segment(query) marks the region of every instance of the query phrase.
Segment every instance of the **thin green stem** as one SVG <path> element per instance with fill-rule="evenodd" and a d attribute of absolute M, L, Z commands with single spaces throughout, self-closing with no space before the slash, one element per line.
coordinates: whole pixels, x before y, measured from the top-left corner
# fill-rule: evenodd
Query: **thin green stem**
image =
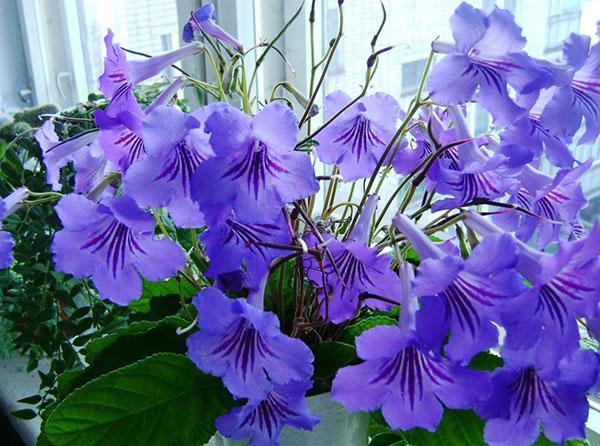
<path fill-rule="evenodd" d="M 314 103 L 321 87 L 326 77 L 327 72 L 335 54 L 335 52 L 343 36 L 344 19 L 342 3 L 338 1 L 338 15 L 339 21 L 338 32 L 330 51 L 316 86 L 309 98 L 308 103 L 302 116 L 299 121 L 299 128 L 303 125 L 309 117 L 312 106 Z"/>

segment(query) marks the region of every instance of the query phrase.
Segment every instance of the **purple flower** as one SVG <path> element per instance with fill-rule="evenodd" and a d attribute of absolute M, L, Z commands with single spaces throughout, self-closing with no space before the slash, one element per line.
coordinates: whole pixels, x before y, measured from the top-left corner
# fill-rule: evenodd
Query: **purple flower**
<path fill-rule="evenodd" d="M 577 143 L 584 144 L 593 144 L 600 133 L 600 45 L 597 44 L 590 48 L 590 36 L 571 34 L 563 43 L 563 53 L 567 68 L 561 77 L 559 76 L 558 85 L 543 92 L 540 98 L 533 108 L 532 112 L 540 117 L 540 121 L 545 128 L 551 129 L 552 133 L 564 139 L 569 142 L 581 126 L 582 117 L 586 119 L 586 131 Z"/>
<path fill-rule="evenodd" d="M 281 333 L 278 319 L 273 313 L 264 311 L 248 303 L 243 299 L 231 299 L 215 288 L 206 288 L 195 297 L 193 302 L 198 310 L 198 323 L 201 330 L 188 337 L 188 355 L 200 370 L 223 379 L 223 383 L 235 397 L 253 400 L 263 400 L 276 385 L 297 381 L 303 382 L 311 378 L 313 370 L 313 356 L 310 350 L 302 341 L 288 337 Z"/>
<path fill-rule="evenodd" d="M 587 419 L 589 406 L 585 393 L 595 382 L 598 371 L 598 360 L 594 352 L 581 350 L 559 361 L 558 370 L 549 370 L 540 369 L 530 355 L 503 353 L 506 363 L 504 367 L 493 371 L 491 381 L 492 393 L 489 399 L 478 408 L 478 414 L 488 420 L 485 426 L 485 441 L 491 446 L 525 446 L 533 444 L 539 435 L 541 427 L 547 439 L 560 444 L 570 438 L 585 438 L 584 426 Z"/>
<path fill-rule="evenodd" d="M 561 241 L 555 254 L 541 253 L 518 241 L 519 257 L 516 269 L 531 283 L 531 287 L 518 297 L 505 303 L 502 309 L 501 320 L 507 331 L 506 346 L 511 349 L 531 349 L 537 344 L 545 353 L 548 360 L 557 359 L 578 348 L 579 336 L 576 317 L 592 317 L 596 314 L 597 306 L 600 301 L 600 262 L 597 258 L 600 254 L 600 224 L 596 224 L 586 238 L 570 242 Z M 465 221 L 473 229 L 484 234 L 498 232 L 502 230 L 476 214 L 468 214 Z"/>
<path fill-rule="evenodd" d="M 242 44 L 215 23 L 217 17 L 215 9 L 212 3 L 207 3 L 193 13 L 190 19 L 183 28 L 182 40 L 186 42 L 191 42 L 194 38 L 194 31 L 202 31 L 211 37 L 213 37 L 233 49 L 241 53 L 243 50 Z"/>
<path fill-rule="evenodd" d="M 14 258 L 12 253 L 15 243 L 13 239 L 12 234 L 6 231 L 0 231 L 0 269 L 8 268 L 13 264 Z"/>
<path fill-rule="evenodd" d="M 431 155 L 444 144 L 451 143 L 459 139 L 456 135 L 456 131 L 450 127 L 451 122 L 447 109 L 440 107 L 429 107 L 420 109 L 420 120 L 411 122 L 411 129 L 409 133 L 412 137 L 411 143 L 407 144 L 405 139 L 401 144 L 396 155 L 392 161 L 395 171 L 402 175 L 411 174 L 427 157 Z M 427 173 L 427 190 L 434 189 L 438 174 L 440 162 L 436 160 Z M 447 150 L 440 155 L 439 160 L 450 160 L 453 167 L 458 169 L 458 149 L 454 147 Z M 427 126 L 427 131 L 419 125 L 419 121 Z"/>
<path fill-rule="evenodd" d="M 284 250 L 276 249 L 259 244 L 266 243 L 280 245 L 289 245 L 292 240 L 289 228 L 282 214 L 274 222 L 264 223 L 246 224 L 235 220 L 234 213 L 221 217 L 205 231 L 201 234 L 200 239 L 210 260 L 210 268 L 205 272 L 207 276 L 216 279 L 221 275 L 242 270 L 243 265 L 247 273 L 244 277 L 244 284 L 249 288 L 256 288 L 264 275 L 268 272 L 272 261 L 276 258 L 289 253 Z"/>
<path fill-rule="evenodd" d="M 538 161 L 541 155 L 545 153 L 548 160 L 554 165 L 560 167 L 572 167 L 574 160 L 573 155 L 564 141 L 553 133 L 541 123 L 539 116 L 530 112 L 529 116 L 525 116 L 518 119 L 511 125 L 502 131 L 500 135 L 502 142 L 501 153 L 513 159 L 513 165 L 520 165 L 534 161 Z"/>
<path fill-rule="evenodd" d="M 9 215 L 15 212 L 22 205 L 23 201 L 28 196 L 29 192 L 25 187 L 21 187 L 13 192 L 6 197 L 0 199 L 0 222 L 4 220 Z M 6 231 L 0 231 L 0 269 L 4 269 L 10 267 L 14 260 L 13 254 L 12 253 L 15 243 L 11 234 Z"/>
<path fill-rule="evenodd" d="M 425 347 L 417 341 L 412 331 L 405 331 L 397 326 L 378 326 L 363 333 L 356 339 L 357 355 L 366 362 L 357 365 L 345 367 L 339 370 L 332 384 L 332 398 L 341 403 L 350 411 L 371 411 L 381 408 L 384 418 L 392 428 L 405 430 L 418 427 L 434 431 L 440 423 L 445 406 L 455 409 L 469 409 L 489 394 L 489 379 L 486 373 L 472 370 L 453 363 Z"/>
<path fill-rule="evenodd" d="M 369 230 L 378 199 L 377 195 L 371 195 L 367 201 L 360 218 L 347 241 L 343 242 L 325 236 L 329 255 L 324 255 L 320 262 L 313 257 L 305 256 L 304 263 L 308 278 L 321 289 L 320 313 L 332 322 L 338 323 L 351 319 L 363 305 L 362 298 L 366 298 L 364 303 L 370 307 L 389 311 L 392 305 L 368 295 L 380 296 L 400 303 L 401 289 L 400 279 L 391 268 L 392 257 L 378 254 L 377 248 L 368 246 Z M 313 237 L 306 237 L 307 245 L 315 248 L 318 244 Z"/>
<path fill-rule="evenodd" d="M 243 406 L 234 409 L 229 413 L 220 417 L 216 420 L 216 427 L 222 435 L 235 440 L 239 440 L 250 437 L 250 446 L 263 446 L 278 445 L 279 434 L 286 425 L 299 429 L 310 430 L 320 421 L 308 409 L 305 398 L 305 393 L 311 386 L 310 382 L 292 382 L 284 385 L 277 385 L 263 398 L 256 400 L 251 399 Z"/>
<path fill-rule="evenodd" d="M 507 83 L 523 94 L 530 94 L 550 85 L 552 78 L 549 71 L 529 57 L 523 51 L 526 41 L 510 12 L 496 8 L 486 17 L 482 11 L 464 2 L 457 8 L 450 21 L 452 31 L 456 45 L 455 50 L 434 67 L 429 78 L 429 90 L 433 101 L 442 104 L 461 104 L 471 101 L 479 86 L 479 101 L 492 115 L 499 125 L 509 125 L 526 111 L 516 105 L 509 95 Z"/>
<path fill-rule="evenodd" d="M 126 305 L 140 297 L 142 289 L 141 275 L 148 280 L 153 281 L 165 279 L 172 276 L 185 265 L 186 260 L 184 251 L 169 239 L 154 240 L 154 219 L 148 214 L 139 209 L 131 198 L 124 196 L 117 198 L 108 198 L 97 204 L 79 195 L 71 194 L 62 198 L 56 206 L 56 210 L 64 228 L 55 235 L 52 247 L 57 270 L 69 273 L 78 278 L 91 277 L 102 298 L 108 299 L 120 305 Z"/>
<path fill-rule="evenodd" d="M 600 304 L 599 304 L 595 315 L 586 319 L 586 323 L 588 332 L 590 336 L 591 336 L 595 339 L 600 342 Z"/>
<path fill-rule="evenodd" d="M 463 113 L 455 106 L 449 106 L 449 113 L 454 121 L 453 132 L 448 131 L 444 132 L 442 142 L 446 145 L 450 143 L 446 138 L 453 137 L 458 138 L 451 142 L 467 141 L 457 146 L 455 151 L 448 150 L 446 159 L 439 160 L 439 170 L 437 174 L 436 191 L 452 197 L 436 201 L 433 206 L 434 210 L 453 208 L 480 198 L 493 199 L 499 197 L 512 188 L 517 187 L 518 181 L 510 177 L 504 166 L 507 157 L 491 153 L 480 145 L 480 140 L 471 138 Z"/>
<path fill-rule="evenodd" d="M 577 220 L 579 211 L 587 204 L 581 185 L 581 176 L 590 168 L 592 159 L 573 169 L 565 169 L 560 171 L 553 177 L 548 176 L 528 166 L 524 168 L 519 176 L 521 187 L 509 197 L 508 202 L 530 211 L 537 216 L 525 214 L 522 210 L 509 210 L 495 216 L 494 220 L 499 226 L 508 231 L 514 231 L 520 240 L 529 241 L 537 228 L 539 231 L 537 242 L 540 249 L 558 239 L 562 226 L 568 225 Z"/>
<path fill-rule="evenodd" d="M 207 120 L 205 128 L 210 134 L 210 143 L 216 156 L 200 164 L 195 175 L 192 187 L 192 197 L 200 204 L 200 208 L 210 220 L 211 209 L 217 208 L 221 211 L 233 208 L 238 219 L 245 222 L 271 221 L 275 219 L 284 204 L 309 196 L 317 192 L 319 188 L 310 159 L 307 155 L 294 151 L 298 130 L 296 117 L 288 107 L 279 103 L 270 103 L 253 118 L 230 106 L 224 106 L 215 111 Z"/>
<path fill-rule="evenodd" d="M 171 107 L 159 106 L 150 112 L 144 119 L 141 130 L 144 146 L 148 156 L 138 161 L 129 168 L 124 179 L 125 192 L 133 198 L 140 206 L 157 208 L 164 207 L 168 210 L 175 224 L 180 227 L 199 227 L 204 225 L 204 219 L 197 205 L 191 198 L 191 186 L 192 178 L 198 167 L 203 161 L 213 156 L 213 152 L 209 144 L 207 135 L 202 127 L 205 116 L 214 107 L 210 106 L 198 110 L 190 115 Z"/>
<path fill-rule="evenodd" d="M 100 129 L 98 136 L 98 143 L 103 150 L 107 158 L 118 167 L 124 175 L 131 164 L 147 155 L 142 136 L 142 127 L 145 116 L 157 107 L 167 103 L 181 86 L 182 81 L 178 79 L 165 88 L 157 98 L 143 111 L 137 102 L 131 102 L 128 109 L 111 114 L 104 110 L 97 110 L 94 114 L 95 123 Z"/>
<path fill-rule="evenodd" d="M 60 169 L 64 167 L 71 161 L 77 159 L 79 164 L 86 171 L 76 175 L 76 185 L 79 192 L 87 192 L 93 185 L 89 181 L 90 177 L 97 178 L 103 176 L 105 165 L 103 159 L 94 147 L 94 143 L 98 135 L 98 131 L 88 131 L 67 140 L 60 142 L 54 130 L 54 126 L 51 120 L 47 120 L 43 124 L 35 133 L 35 138 L 41 148 L 43 160 L 46 170 L 46 181 L 52 188 L 52 190 L 57 191 L 61 190 L 60 177 Z M 78 152 L 83 152 L 87 150 L 91 153 L 83 155 L 77 155 Z"/>
<path fill-rule="evenodd" d="M 99 146 L 97 139 L 90 144 L 85 149 L 74 152 L 71 157 L 75 171 L 75 187 L 74 189 L 76 193 L 86 193 L 91 191 L 102 182 L 109 167 L 109 165 L 103 151 Z"/>
<path fill-rule="evenodd" d="M 492 320 L 499 318 L 498 313 L 499 307 L 505 305 L 509 298 L 520 295 L 525 289 L 521 279 L 512 268 L 517 263 L 517 246 L 509 234 L 493 234 L 483 239 L 465 261 L 458 255 L 447 255 L 435 245 L 404 215 L 398 215 L 393 220 L 394 224 L 410 242 L 421 258 L 416 277 L 413 283 L 413 293 L 422 296 L 421 307 L 416 316 L 417 335 L 424 344 L 433 348 L 441 345 L 449 332 L 450 338 L 445 348 L 446 355 L 454 360 L 465 361 L 477 353 L 497 345 L 498 339 L 498 331 Z"/>
<path fill-rule="evenodd" d="M 400 112 L 400 107 L 394 98 L 384 93 L 377 93 L 362 99 L 345 111 L 331 124 L 315 137 L 319 144 L 316 148 L 317 155 L 323 163 L 338 165 L 342 176 L 345 181 L 353 181 L 360 178 L 370 177 L 384 152 L 386 147 L 393 137 Z M 348 95 L 340 91 L 328 94 L 325 100 L 325 115 L 328 119 L 335 114 L 352 100 Z"/>
<path fill-rule="evenodd" d="M 128 61 L 125 53 L 118 44 L 113 43 L 113 32 L 109 29 L 105 38 L 106 54 L 104 65 L 104 71 L 99 78 L 100 89 L 105 96 L 111 100 L 106 112 L 111 116 L 117 116 L 119 112 L 134 110 L 139 107 L 133 93 L 133 86 L 156 75 L 172 64 L 197 52 L 200 48 L 200 44 L 194 43 L 163 54 L 139 61 Z"/>

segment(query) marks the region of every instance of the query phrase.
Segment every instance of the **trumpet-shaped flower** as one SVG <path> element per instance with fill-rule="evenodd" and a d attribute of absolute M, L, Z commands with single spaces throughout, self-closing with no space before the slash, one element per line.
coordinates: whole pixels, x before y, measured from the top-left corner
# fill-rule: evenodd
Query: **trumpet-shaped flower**
<path fill-rule="evenodd" d="M 313 356 L 310 350 L 301 340 L 288 337 L 281 333 L 278 319 L 273 313 L 264 311 L 248 303 L 243 299 L 231 299 L 215 288 L 207 288 L 199 293 L 193 301 L 198 310 L 198 324 L 201 330 L 188 337 L 188 355 L 200 370 L 223 379 L 223 383 L 236 398 L 248 398 L 253 401 L 265 399 L 275 385 L 288 383 L 292 381 L 304 382 L 312 376 L 313 369 L 312 364 Z"/>
<path fill-rule="evenodd" d="M 397 215 L 394 219 L 394 224 L 406 237 L 420 256 L 421 260 L 413 286 L 413 293 L 422 296 L 421 308 L 417 314 L 417 334 L 420 340 L 432 348 L 441 344 L 446 336 L 450 333 L 450 338 L 444 352 L 451 358 L 460 361 L 466 361 L 479 352 L 497 345 L 498 339 L 498 331 L 492 320 L 499 320 L 499 308 L 506 305 L 506 301 L 523 293 L 525 288 L 518 274 L 512 269 L 517 262 L 517 246 L 509 234 L 497 234 L 486 237 L 477 246 L 466 260 L 457 255 L 447 255 L 427 238 L 409 219 L 402 215 Z"/>
<path fill-rule="evenodd" d="M 376 93 L 361 100 L 345 111 L 320 133 L 315 137 L 319 144 L 316 149 L 316 153 L 321 161 L 327 164 L 334 164 L 339 166 L 340 172 L 345 181 L 350 181 L 371 176 L 386 147 L 391 140 L 396 128 L 396 122 L 400 114 L 400 107 L 394 98 L 384 93 Z M 330 118 L 346 105 L 353 100 L 347 95 L 339 90 L 328 95 L 325 99 L 325 112 L 326 118 Z"/>
<path fill-rule="evenodd" d="M 510 349 L 528 350 L 538 345 L 545 349 L 547 361 L 557 360 L 578 347 L 579 336 L 576 317 L 594 317 L 597 313 L 600 285 L 600 224 L 596 224 L 586 237 L 575 241 L 560 241 L 556 254 L 549 254 L 534 250 L 521 242 L 517 242 L 519 258 L 516 268 L 531 284 L 530 288 L 503 306 L 501 319 L 507 330 L 506 344 Z M 465 222 L 473 229 L 483 234 L 502 232 L 499 228 L 480 216 L 470 213 Z"/>
<path fill-rule="evenodd" d="M 192 197 L 200 204 L 200 208 L 208 219 L 215 208 L 224 209 L 233 209 L 238 219 L 246 223 L 272 221 L 281 211 L 283 205 L 316 193 L 319 188 L 310 159 L 306 154 L 294 151 L 298 130 L 297 120 L 292 111 L 281 103 L 274 102 L 267 105 L 253 118 L 230 106 L 224 106 L 218 109 L 208 117 L 205 126 L 206 131 L 210 133 L 210 144 L 216 156 L 200 164 L 194 176 L 192 187 Z"/>
<path fill-rule="evenodd" d="M 55 192 L 61 190 L 60 177 L 60 169 L 76 159 L 78 164 L 85 172 L 76 172 L 76 183 L 80 182 L 81 186 L 76 188 L 78 192 L 86 192 L 94 186 L 83 177 L 96 178 L 104 173 L 104 158 L 96 149 L 95 143 L 98 135 L 98 131 L 88 131 L 69 139 L 60 142 L 58 136 L 55 132 L 54 125 L 51 120 L 46 120 L 34 135 L 42 151 L 43 160 L 46 171 L 46 181 Z M 86 151 L 90 152 L 82 155 L 77 153 Z"/>
<path fill-rule="evenodd" d="M 478 408 L 478 414 L 488 420 L 485 426 L 485 442 L 491 446 L 525 446 L 533 444 L 539 435 L 541 427 L 548 439 L 561 445 L 568 439 L 585 437 L 584 426 L 588 416 L 589 406 L 585 393 L 595 382 L 598 372 L 598 360 L 594 352 L 580 350 L 562 359 L 558 365 L 558 370 L 547 370 L 540 368 L 530 354 L 504 352 L 505 366 L 494 371 L 491 378 L 492 393 L 489 399 Z"/>
<path fill-rule="evenodd" d="M 585 119 L 586 130 L 578 142 L 582 144 L 593 144 L 600 133 L 600 44 L 590 47 L 591 40 L 589 36 L 571 34 L 565 41 L 563 47 L 563 53 L 567 68 L 566 72 L 560 77 L 557 85 L 543 92 L 534 108 L 534 113 L 538 115 L 543 126 L 551 130 L 553 134 L 564 139 L 569 142 L 581 126 L 582 119 Z"/>
<path fill-rule="evenodd" d="M 274 446 L 279 444 L 278 439 L 283 428 L 287 425 L 298 429 L 311 430 L 319 421 L 308 409 L 305 398 L 305 393 L 311 386 L 311 382 L 292 382 L 288 384 L 275 386 L 264 398 L 257 400 L 251 399 L 243 406 L 234 409 L 229 413 L 220 417 L 216 420 L 216 427 L 222 435 L 235 440 L 240 440 L 250 437 L 249 446 Z"/>
<path fill-rule="evenodd" d="M 16 211 L 21 206 L 24 199 L 28 196 L 29 192 L 25 187 L 16 190 L 4 198 L 0 198 L 0 222 L 4 220 L 9 215 Z M 12 250 L 15 245 L 12 235 L 6 231 L 0 231 L 0 269 L 4 269 L 10 267 L 14 260 Z"/>
<path fill-rule="evenodd" d="M 108 160 L 112 162 L 125 174 L 130 165 L 139 159 L 146 157 L 147 153 L 142 136 L 142 127 L 145 117 L 157 107 L 166 104 L 173 96 L 181 86 L 182 81 L 178 79 L 165 88 L 160 95 L 143 111 L 137 102 L 132 102 L 128 109 L 112 114 L 104 110 L 97 110 L 94 114 L 95 123 L 100 129 L 98 136 L 98 143 L 103 150 Z"/>
<path fill-rule="evenodd" d="M 320 309 L 321 314 L 333 322 L 338 323 L 351 319 L 362 306 L 363 302 L 370 307 L 389 311 L 392 305 L 387 300 L 400 302 L 402 292 L 400 279 L 391 269 L 391 257 L 384 255 L 378 255 L 377 248 L 368 246 L 369 230 L 378 199 L 377 195 L 371 195 L 366 202 L 362 214 L 347 241 L 343 242 L 327 237 L 327 249 L 329 253 L 320 262 L 313 257 L 305 257 L 304 262 L 308 277 L 322 289 Z M 305 237 L 310 248 L 319 245 L 313 237 Z M 377 296 L 384 297 L 387 301 L 377 300 Z"/>
<path fill-rule="evenodd" d="M 203 121 L 211 106 L 206 109 L 200 109 L 190 115 L 173 108 L 161 105 L 150 112 L 143 121 L 141 132 L 147 156 L 130 167 L 126 173 L 124 181 L 126 193 L 136 200 L 140 206 L 157 208 L 164 207 L 168 210 L 176 225 L 182 227 L 199 227 L 205 224 L 197 204 L 191 199 L 191 184 L 193 176 L 201 163 L 214 155 L 208 141 L 208 137 L 203 128 Z"/>
<path fill-rule="evenodd" d="M 262 278 L 268 271 L 272 261 L 277 257 L 288 254 L 285 250 L 277 249 L 260 244 L 262 243 L 285 246 L 291 243 L 291 233 L 282 214 L 275 222 L 247 224 L 236 221 L 234 213 L 221 217 L 205 231 L 201 234 L 200 239 L 210 260 L 210 266 L 206 273 L 207 276 L 216 279 L 224 274 L 242 270 L 242 265 L 246 272 L 243 282 L 249 288 L 256 288 Z"/>
<path fill-rule="evenodd" d="M 111 116 L 116 116 L 119 112 L 135 110 L 137 102 L 133 93 L 133 89 L 137 84 L 158 74 L 163 70 L 174 63 L 197 52 L 200 48 L 200 43 L 195 43 L 140 61 L 128 61 L 125 53 L 118 43 L 113 43 L 114 33 L 109 29 L 105 38 L 106 53 L 103 72 L 99 79 L 100 91 L 111 100 L 106 112 Z"/>
<path fill-rule="evenodd" d="M 209 2 L 193 12 L 190 19 L 183 28 L 182 40 L 186 42 L 191 42 L 194 38 L 194 31 L 202 31 L 208 35 L 220 41 L 231 48 L 239 52 L 243 52 L 242 44 L 215 23 L 217 17 L 215 9 L 212 3 Z"/>
<path fill-rule="evenodd" d="M 455 51 L 448 55 L 433 68 L 428 82 L 431 97 L 434 102 L 445 104 L 462 104 L 470 101 L 478 88 L 479 94 L 479 101 L 492 115 L 498 124 L 509 125 L 526 112 L 509 97 L 508 84 L 523 94 L 533 94 L 542 88 L 550 86 L 553 80 L 551 72 L 542 65 L 537 63 L 523 52 L 526 41 L 509 11 L 496 8 L 487 16 L 481 11 L 464 2 L 459 5 L 451 19 L 450 23 L 455 43 Z"/>
<path fill-rule="evenodd" d="M 520 207 L 522 210 L 510 210 L 496 215 L 493 220 L 505 230 L 515 231 L 518 238 L 524 241 L 530 240 L 536 230 L 539 231 L 537 242 L 541 248 L 558 239 L 562 225 L 568 225 L 577 220 L 579 212 L 587 203 L 581 187 L 581 176 L 591 167 L 591 159 L 589 161 L 573 169 L 564 169 L 560 171 L 552 178 L 528 166 L 524 168 L 519 176 L 521 187 L 509 197 L 508 202 Z M 525 214 L 522 209 L 528 210 L 535 215 Z"/>
<path fill-rule="evenodd" d="M 332 398 L 341 403 L 350 411 L 372 411 L 380 408 L 385 419 L 392 428 L 405 430 L 419 427 L 432 431 L 436 429 L 442 418 L 444 406 L 456 409 L 465 409 L 472 408 L 489 394 L 489 378 L 486 373 L 468 369 L 443 358 L 419 342 L 415 337 L 413 331 L 403 329 L 397 326 L 378 326 L 363 333 L 356 339 L 357 355 L 365 361 L 358 365 L 348 366 L 339 370 L 332 384 Z"/>
<path fill-rule="evenodd" d="M 133 199 L 126 196 L 105 199 L 100 203 L 96 203 L 79 195 L 71 194 L 62 198 L 56 206 L 57 213 L 63 225 L 63 229 L 56 233 L 52 247 L 57 270 L 71 274 L 78 278 L 91 277 L 102 298 L 110 300 L 120 305 L 126 305 L 140 297 L 142 290 L 141 276 L 151 281 L 166 279 L 172 276 L 185 266 L 186 257 L 184 251 L 176 244 L 168 239 L 154 240 L 154 220 L 152 216 L 138 208 Z"/>

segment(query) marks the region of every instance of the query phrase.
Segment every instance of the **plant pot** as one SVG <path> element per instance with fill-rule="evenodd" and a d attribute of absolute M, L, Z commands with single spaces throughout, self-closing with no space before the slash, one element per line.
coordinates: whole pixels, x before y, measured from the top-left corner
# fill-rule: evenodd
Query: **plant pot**
<path fill-rule="evenodd" d="M 369 414 L 364 412 L 350 413 L 341 405 L 331 399 L 330 393 L 325 393 L 306 398 L 308 406 L 314 415 L 320 418 L 320 423 L 316 425 L 312 431 L 299 430 L 288 427 L 283 428 L 280 438 L 280 446 L 333 446 L 337 445 L 352 446 L 365 446 L 368 442 Z M 209 441 L 208 446 L 246 446 L 248 441 L 234 441 L 224 438 L 218 433 Z"/>

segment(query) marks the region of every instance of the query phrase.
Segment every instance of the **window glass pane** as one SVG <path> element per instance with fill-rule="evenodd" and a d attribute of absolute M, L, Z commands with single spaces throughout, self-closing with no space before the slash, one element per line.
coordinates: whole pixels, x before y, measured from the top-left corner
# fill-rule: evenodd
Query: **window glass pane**
<path fill-rule="evenodd" d="M 421 76 L 426 65 L 426 59 L 421 59 L 416 61 L 408 62 L 403 63 L 401 72 L 402 76 L 402 84 L 401 95 L 405 96 L 408 95 L 413 95 L 417 92 Z"/>

